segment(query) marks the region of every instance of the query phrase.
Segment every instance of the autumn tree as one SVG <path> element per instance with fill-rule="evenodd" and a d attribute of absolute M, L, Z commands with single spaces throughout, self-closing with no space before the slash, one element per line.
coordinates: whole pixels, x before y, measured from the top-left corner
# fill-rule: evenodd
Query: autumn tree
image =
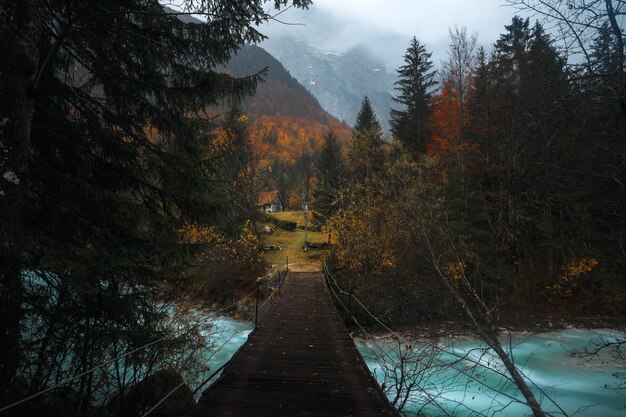
<path fill-rule="evenodd" d="M 428 124 L 432 103 L 433 88 L 436 84 L 434 79 L 435 73 L 430 59 L 432 54 L 426 51 L 425 47 L 414 37 L 404 56 L 405 64 L 398 68 L 398 79 L 395 83 L 398 94 L 393 100 L 401 105 L 400 109 L 391 109 L 391 129 L 394 137 L 402 143 L 408 149 L 417 154 L 425 152 L 426 142 L 430 140 L 431 134 Z"/>
<path fill-rule="evenodd" d="M 396 323 L 406 323 L 419 321 L 437 314 L 433 298 L 425 295 L 429 288 L 438 287 L 438 283 L 430 280 L 419 261 L 413 256 L 415 248 L 413 244 L 406 244 L 411 240 L 406 225 L 408 220 L 401 211 L 402 201 L 409 197 L 405 190 L 413 184 L 418 172 L 417 162 L 398 142 L 387 148 L 384 168 L 387 175 L 371 177 L 354 185 L 349 203 L 331 218 L 332 227 L 336 234 L 336 241 L 331 258 L 334 262 L 342 287 L 351 289 L 374 310 L 376 315 L 386 317 Z"/>

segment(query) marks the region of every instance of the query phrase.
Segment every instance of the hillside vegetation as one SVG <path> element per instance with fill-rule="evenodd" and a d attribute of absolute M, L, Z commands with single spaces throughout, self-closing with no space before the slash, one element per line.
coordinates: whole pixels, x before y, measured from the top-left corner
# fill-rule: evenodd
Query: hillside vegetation
<path fill-rule="evenodd" d="M 258 73 L 268 68 L 254 95 L 243 101 L 243 109 L 249 119 L 250 145 L 256 161 L 262 189 L 271 190 L 278 189 L 284 197 L 288 206 L 292 208 L 299 208 L 303 188 L 309 189 L 309 183 L 315 184 L 313 162 L 323 143 L 323 136 L 332 130 L 343 144 L 347 144 L 351 135 L 350 127 L 328 114 L 306 88 L 290 75 L 280 62 L 260 47 L 249 45 L 241 49 L 226 66 L 226 70 L 238 77 L 244 77 Z"/>

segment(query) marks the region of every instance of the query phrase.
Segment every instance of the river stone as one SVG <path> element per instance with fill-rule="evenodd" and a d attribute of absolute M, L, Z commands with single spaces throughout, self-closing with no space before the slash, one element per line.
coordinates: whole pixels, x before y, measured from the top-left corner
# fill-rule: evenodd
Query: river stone
<path fill-rule="evenodd" d="M 118 393 L 108 401 L 106 406 L 109 416 L 139 417 L 149 410 L 176 387 L 183 383 L 183 379 L 177 371 L 172 369 L 163 369 L 149 376 L 137 384 L 129 387 L 121 398 Z M 189 385 L 185 384 L 179 388 L 152 412 L 149 414 L 153 417 L 174 417 L 185 416 L 195 404 L 194 397 Z"/>

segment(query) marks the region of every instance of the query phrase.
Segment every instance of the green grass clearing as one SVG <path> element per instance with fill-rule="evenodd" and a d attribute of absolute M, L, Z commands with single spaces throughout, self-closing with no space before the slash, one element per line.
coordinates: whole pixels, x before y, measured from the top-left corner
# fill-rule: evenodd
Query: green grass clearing
<path fill-rule="evenodd" d="M 293 221 L 298 223 L 298 228 L 293 231 L 287 231 L 276 227 L 275 233 L 269 234 L 261 233 L 261 243 L 265 246 L 273 245 L 278 246 L 283 250 L 277 251 L 271 251 L 264 253 L 263 258 L 269 265 L 273 265 L 271 269 L 284 269 L 287 256 L 289 261 L 289 269 L 301 271 L 317 270 L 321 270 L 321 258 L 325 251 L 322 249 L 310 249 L 305 252 L 303 249 L 304 243 L 305 231 L 299 227 L 304 226 L 304 212 L 300 211 L 273 213 L 269 215 L 284 220 Z M 327 234 L 322 232 L 315 232 L 307 230 L 307 242 L 312 243 L 322 243 L 327 242 Z M 310 213 L 306 220 L 309 225 L 312 218 L 312 213 Z M 259 230 L 262 230 L 266 223 L 259 223 Z"/>
<path fill-rule="evenodd" d="M 304 227 L 304 211 L 285 211 L 283 212 L 271 213 L 270 215 L 278 219 L 288 221 L 296 222 L 299 227 Z M 310 227 L 313 221 L 313 212 L 308 211 L 307 216 L 307 223 Z"/>

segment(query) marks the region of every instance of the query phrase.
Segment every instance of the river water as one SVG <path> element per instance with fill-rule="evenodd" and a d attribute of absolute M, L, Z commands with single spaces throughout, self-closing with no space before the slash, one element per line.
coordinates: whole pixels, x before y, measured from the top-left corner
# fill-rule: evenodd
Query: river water
<path fill-rule="evenodd" d="M 571 356 L 571 351 L 588 347 L 591 340 L 602 338 L 608 341 L 626 337 L 624 333 L 608 329 L 594 330 L 572 329 L 568 329 L 536 334 L 513 334 L 511 338 L 503 341 L 507 346 L 511 346 L 515 363 L 536 386 L 532 387 L 544 410 L 559 415 L 581 416 L 626 417 L 626 395 L 610 388 L 618 382 L 613 374 L 626 372 L 625 363 L 616 360 L 607 353 L 588 359 Z M 437 366 L 431 371 L 426 370 L 421 374 L 419 384 L 423 391 L 417 390 L 412 394 L 405 410 L 409 416 L 420 411 L 429 416 L 443 415 L 466 416 L 484 415 L 491 416 L 522 416 L 531 414 L 529 408 L 518 402 L 522 398 L 517 392 L 516 387 L 499 374 L 506 372 L 498 358 L 476 340 L 465 338 L 452 338 L 439 343 L 434 364 L 447 364 L 446 369 Z M 391 381 L 383 375 L 384 369 L 378 358 L 382 356 L 389 358 L 397 357 L 397 345 L 387 341 L 374 341 L 359 340 L 357 345 L 370 369 L 381 385 L 393 386 Z"/>
<path fill-rule="evenodd" d="M 212 326 L 210 332 L 207 336 L 207 342 L 210 347 L 203 355 L 209 368 L 208 374 L 202 376 L 201 380 L 207 377 L 214 371 L 229 361 L 236 352 L 246 341 L 254 326 L 251 322 L 237 320 L 227 317 L 223 316 L 211 319 Z M 211 382 L 215 382 L 214 378 Z"/>
<path fill-rule="evenodd" d="M 606 352 L 589 359 L 571 356 L 571 351 L 587 348 L 591 341 L 603 338 L 608 341 L 626 338 L 626 334 L 611 329 L 576 329 L 572 328 L 536 334 L 515 333 L 503 343 L 511 347 L 516 365 L 535 384 L 532 388 L 545 411 L 560 415 L 587 417 L 626 417 L 626 393 L 610 389 L 617 381 L 613 374 L 626 372 L 626 363 L 617 360 Z M 522 399 L 515 386 L 500 375 L 505 372 L 499 360 L 477 340 L 466 338 L 448 338 L 438 344 L 439 350 L 433 363 L 446 366 L 436 366 L 432 371 L 424 370 L 419 384 L 423 391 L 414 391 L 404 411 L 409 415 L 414 415 L 419 411 L 428 416 L 451 415 L 458 417 L 480 416 L 506 416 L 513 417 L 530 415 L 528 407 L 520 403 Z M 247 339 L 253 325 L 229 318 L 221 317 L 214 320 L 214 330 L 211 337 L 214 348 L 208 353 L 218 352 L 209 359 L 210 369 L 216 369 L 228 361 Z M 357 346 L 380 385 L 391 386 L 391 382 L 384 378 L 380 357 L 392 358 L 397 355 L 397 345 L 385 339 L 375 341 L 356 339 Z"/>

